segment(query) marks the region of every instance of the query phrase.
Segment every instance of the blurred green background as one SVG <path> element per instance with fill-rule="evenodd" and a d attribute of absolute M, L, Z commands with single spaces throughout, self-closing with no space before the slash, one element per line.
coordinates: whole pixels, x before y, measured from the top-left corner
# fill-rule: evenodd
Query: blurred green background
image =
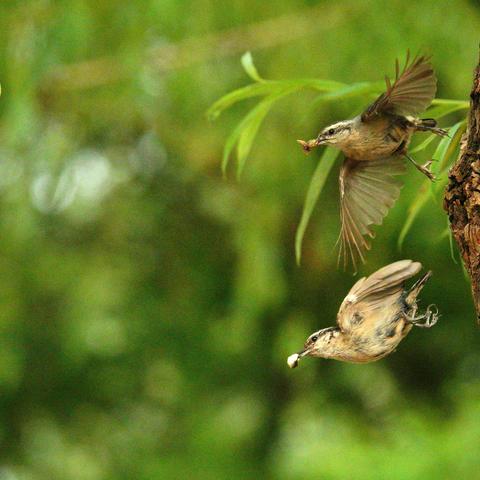
<path fill-rule="evenodd" d="M 222 178 L 220 167 L 224 140 L 253 103 L 238 104 L 212 124 L 204 116 L 208 107 L 222 95 L 249 82 L 238 60 L 249 49 L 260 72 L 267 78 L 317 77 L 348 82 L 381 80 L 408 48 L 432 53 L 442 98 L 467 99 L 478 54 L 480 7 L 476 1 L 393 1 L 235 0 L 223 2 L 203 0 L 3 0 L 0 7 L 0 229 L 0 480 L 205 479 L 417 479 L 480 478 L 480 341 L 467 282 L 460 266 L 452 261 L 441 198 L 432 198 L 416 219 L 400 252 L 396 245 L 410 202 L 425 180 L 411 167 L 400 199 L 378 232 L 362 274 L 401 258 L 413 258 L 435 272 L 423 295 L 423 306 L 436 302 L 443 316 L 433 330 L 415 329 L 392 356 L 371 365 L 354 365 L 307 359 L 294 371 L 287 369 L 286 356 L 299 349 L 308 333 L 334 323 L 337 309 L 355 278 L 336 269 L 335 242 L 339 226 L 336 169 L 330 177 L 305 236 L 302 267 L 295 266 L 294 239 L 306 191 L 320 153 L 305 157 L 294 140 L 313 137 L 322 126 L 360 110 L 366 99 L 309 107 L 314 95 L 303 91 L 278 103 L 263 124 L 240 181 Z M 442 122 L 448 126 L 462 117 L 456 114 Z"/>

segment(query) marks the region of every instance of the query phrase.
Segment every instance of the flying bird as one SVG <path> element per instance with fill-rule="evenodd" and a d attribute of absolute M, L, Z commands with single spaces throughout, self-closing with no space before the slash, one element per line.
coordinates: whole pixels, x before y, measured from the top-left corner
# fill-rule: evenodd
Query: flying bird
<path fill-rule="evenodd" d="M 430 328 L 438 321 L 438 311 L 434 305 L 430 305 L 423 314 L 418 314 L 417 297 L 431 275 L 429 270 L 408 290 L 404 289 L 404 282 L 419 273 L 422 268 L 421 263 L 408 260 L 401 260 L 380 269 L 368 277 L 364 277 L 357 281 L 343 301 L 337 315 L 337 326 L 323 329 L 315 332 L 308 337 L 301 351 L 288 357 L 287 363 L 292 369 L 297 366 L 300 359 L 306 356 L 330 358 L 353 363 L 364 363 L 376 361 L 392 353 L 414 326 Z"/>
<path fill-rule="evenodd" d="M 433 181 L 435 177 L 430 170 L 431 160 L 424 165 L 419 165 L 408 153 L 408 146 L 414 132 L 421 131 L 431 132 L 437 135 L 446 136 L 448 132 L 437 127 L 435 119 L 421 119 L 416 117 L 430 105 L 435 95 L 437 81 L 429 57 L 417 56 L 410 63 L 410 55 L 408 51 L 406 61 L 401 73 L 397 58 L 395 79 L 393 82 L 386 76 L 386 90 L 361 114 L 352 119 L 341 121 L 328 126 L 313 140 L 308 141 L 298 140 L 305 152 L 322 145 L 328 145 L 339 149 L 346 155 L 339 176 L 341 224 L 339 259 L 343 258 L 344 269 L 350 260 L 356 270 L 358 260 L 365 264 L 365 251 L 370 249 L 370 240 L 366 237 L 374 238 L 371 225 L 380 225 L 389 210 L 398 198 L 402 184 L 395 177 L 405 172 L 404 158 L 410 160 L 417 169 Z"/>

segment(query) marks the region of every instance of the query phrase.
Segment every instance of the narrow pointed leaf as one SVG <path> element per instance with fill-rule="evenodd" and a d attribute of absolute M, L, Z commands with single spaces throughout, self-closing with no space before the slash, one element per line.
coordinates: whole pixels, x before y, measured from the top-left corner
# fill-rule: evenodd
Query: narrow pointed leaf
<path fill-rule="evenodd" d="M 432 157 L 433 162 L 431 168 L 432 172 L 437 176 L 440 168 L 440 163 L 443 163 L 443 161 L 449 145 L 451 142 L 452 138 L 448 137 L 443 137 L 440 141 Z M 432 188 L 435 182 L 431 182 Z"/>
<path fill-rule="evenodd" d="M 435 119 L 438 119 L 443 117 L 454 112 L 462 110 L 468 108 L 468 102 L 466 107 L 465 104 L 466 102 L 453 102 L 449 103 L 444 103 L 435 105 L 426 112 L 425 116 L 431 117 Z"/>
<path fill-rule="evenodd" d="M 303 79 L 290 80 L 283 82 L 286 84 L 295 85 L 301 88 L 317 90 L 323 92 L 333 92 L 348 86 L 347 84 L 340 82 L 329 80 L 310 78 Z"/>
<path fill-rule="evenodd" d="M 225 95 L 218 100 L 208 109 L 206 113 L 209 120 L 213 121 L 226 109 L 240 101 L 255 97 L 273 95 L 286 89 L 293 88 L 298 90 L 303 89 L 311 89 L 324 92 L 332 92 L 345 87 L 346 85 L 342 83 L 328 80 L 316 79 L 297 79 L 295 80 L 273 81 L 265 80 L 251 84 L 233 91 Z"/>
<path fill-rule="evenodd" d="M 296 260 L 298 265 L 300 265 L 302 244 L 305 232 L 317 201 L 322 191 L 328 176 L 340 152 L 339 150 L 327 147 L 320 159 L 311 180 L 308 189 L 300 222 L 296 232 L 295 245 Z"/>
<path fill-rule="evenodd" d="M 464 120 L 454 125 L 449 129 L 449 136 L 442 139 L 432 157 L 435 161 L 432 165 L 432 171 L 437 177 L 437 182 L 431 182 L 431 190 L 435 193 L 444 187 L 447 181 L 448 171 L 448 161 L 457 148 L 464 128 L 466 124 Z"/>
<path fill-rule="evenodd" d="M 214 120 L 226 109 L 238 102 L 246 99 L 261 96 L 266 96 L 281 90 L 283 85 L 282 82 L 275 82 L 263 81 L 265 82 L 251 84 L 233 91 L 220 98 L 207 110 L 207 116 L 210 120 Z"/>
<path fill-rule="evenodd" d="M 247 158 L 251 150 L 252 145 L 260 127 L 262 122 L 275 102 L 281 98 L 299 90 L 302 85 L 295 84 L 291 84 L 284 87 L 276 93 L 269 96 L 261 102 L 249 112 L 242 122 L 242 130 L 238 138 L 237 151 L 237 178 L 240 178 Z"/>
<path fill-rule="evenodd" d="M 414 221 L 431 196 L 431 191 L 428 185 L 432 182 L 427 179 L 423 186 L 413 202 L 409 207 L 407 217 L 398 239 L 397 244 L 398 249 L 401 250 L 404 241 L 413 224 Z"/>
<path fill-rule="evenodd" d="M 237 142 L 244 127 L 244 119 L 240 122 L 230 134 L 226 140 L 223 152 L 222 163 L 221 167 L 223 176 L 226 177 L 227 169 L 230 157 L 234 147 Z"/>
<path fill-rule="evenodd" d="M 253 58 L 252 57 L 251 52 L 247 51 L 241 58 L 241 62 L 244 69 L 251 79 L 252 79 L 257 82 L 263 82 L 266 81 L 262 78 L 261 78 L 253 62 Z"/>
<path fill-rule="evenodd" d="M 459 122 L 453 126 L 449 130 L 449 135 L 451 140 L 448 146 L 443 159 L 439 166 L 439 170 L 443 169 L 447 166 L 448 160 L 456 150 L 460 143 L 462 136 L 465 131 L 466 127 L 466 120 L 462 120 L 464 121 Z"/>
<path fill-rule="evenodd" d="M 470 107 L 469 101 L 464 100 L 448 99 L 436 98 L 432 100 L 432 104 L 433 106 L 442 105 L 456 105 L 462 108 L 467 109 Z"/>
<path fill-rule="evenodd" d="M 261 102 L 253 109 L 249 113 L 246 118 L 247 119 L 239 136 L 237 146 L 237 178 L 240 178 L 247 158 L 251 150 L 253 142 L 260 127 L 262 122 L 272 106 L 275 100 L 269 97 Z"/>
<path fill-rule="evenodd" d="M 435 140 L 439 138 L 435 134 L 430 134 L 427 138 L 415 147 L 413 149 L 409 150 L 409 154 L 414 154 L 424 150 L 425 149 Z"/>
<path fill-rule="evenodd" d="M 456 133 L 464 121 L 459 122 L 448 129 L 448 136 L 442 138 L 437 147 L 437 148 L 432 157 L 433 159 L 438 161 L 438 166 L 437 171 L 443 167 L 443 161 L 448 158 L 447 153 L 451 153 L 457 143 Z M 453 144 L 453 148 L 448 148 Z"/>

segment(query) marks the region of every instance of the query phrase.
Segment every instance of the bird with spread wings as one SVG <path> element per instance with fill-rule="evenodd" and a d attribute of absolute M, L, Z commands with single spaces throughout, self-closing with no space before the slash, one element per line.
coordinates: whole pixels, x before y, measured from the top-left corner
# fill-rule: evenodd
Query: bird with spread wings
<path fill-rule="evenodd" d="M 430 105 L 435 95 L 437 81 L 429 57 L 418 56 L 411 60 L 408 52 L 405 64 L 401 71 L 397 59 L 395 79 L 393 82 L 386 76 L 386 90 L 363 112 L 355 118 L 338 122 L 323 129 L 316 139 L 308 141 L 298 140 L 306 152 L 321 145 L 328 145 L 339 149 L 346 155 L 339 176 L 341 223 L 339 261 L 343 258 L 344 269 L 350 261 L 356 271 L 358 261 L 365 262 L 365 252 L 370 249 L 370 239 L 374 237 L 371 225 L 380 225 L 389 210 L 398 198 L 402 184 L 396 177 L 405 171 L 404 159 L 411 161 L 417 169 L 433 181 L 435 177 L 429 169 L 431 161 L 421 166 L 407 153 L 412 134 L 418 131 L 430 132 L 442 136 L 448 135 L 445 130 L 438 128 L 435 119 L 421 119 L 417 116 Z"/>

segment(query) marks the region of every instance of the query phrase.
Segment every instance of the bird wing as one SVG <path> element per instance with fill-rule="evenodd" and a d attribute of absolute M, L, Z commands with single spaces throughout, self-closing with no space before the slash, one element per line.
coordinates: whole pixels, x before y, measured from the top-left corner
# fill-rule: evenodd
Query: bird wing
<path fill-rule="evenodd" d="M 387 89 L 362 113 L 361 118 L 363 122 L 367 122 L 379 115 L 387 113 L 401 115 L 417 115 L 426 109 L 430 104 L 435 96 L 437 80 L 430 61 L 429 57 L 422 56 L 416 57 L 409 64 L 410 56 L 410 52 L 407 52 L 407 56 L 404 68 L 400 74 L 398 58 L 396 61 L 396 73 L 395 80 L 392 84 L 388 76 L 385 77 L 386 85 Z"/>
<path fill-rule="evenodd" d="M 359 325 L 367 314 L 372 314 L 372 311 L 382 308 L 386 308 L 398 300 L 402 294 L 404 282 L 418 273 L 422 268 L 421 263 L 410 260 L 401 260 L 388 265 L 378 270 L 368 277 L 364 277 L 357 281 L 346 296 L 340 307 L 337 317 L 337 325 L 344 331 L 350 331 L 355 325 Z"/>
<path fill-rule="evenodd" d="M 338 261 L 343 257 L 344 261 L 344 268 L 346 268 L 350 258 L 355 270 L 358 258 L 365 263 L 364 254 L 371 246 L 366 236 L 375 237 L 369 225 L 380 225 L 389 210 L 393 205 L 399 195 L 402 184 L 394 176 L 404 173 L 405 167 L 403 159 L 399 157 L 389 157 L 384 159 L 369 161 L 356 161 L 346 158 L 341 168 L 339 180 L 340 186 L 340 200 L 341 230 L 339 238 L 340 245 Z"/>

